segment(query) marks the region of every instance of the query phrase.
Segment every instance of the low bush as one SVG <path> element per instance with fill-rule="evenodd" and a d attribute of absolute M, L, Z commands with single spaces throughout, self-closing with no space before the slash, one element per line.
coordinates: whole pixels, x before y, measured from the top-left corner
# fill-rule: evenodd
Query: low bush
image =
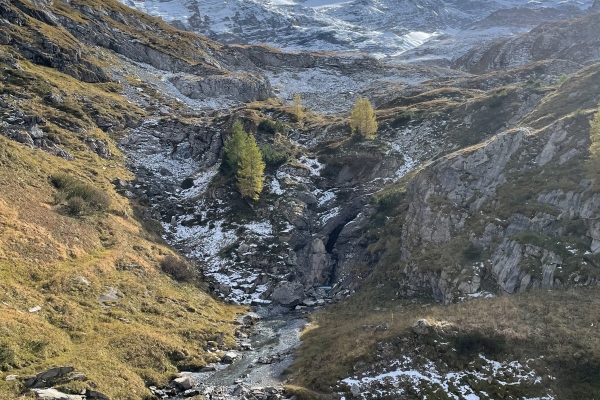
<path fill-rule="evenodd" d="M 414 118 L 414 112 L 411 110 L 405 110 L 397 115 L 392 121 L 391 123 L 392 127 L 397 128 Z"/>
<path fill-rule="evenodd" d="M 488 106 L 491 108 L 499 107 L 502 103 L 504 99 L 508 96 L 508 92 L 506 88 L 499 88 L 494 92 L 493 96 L 489 99 Z"/>
<path fill-rule="evenodd" d="M 162 271 L 169 275 L 174 279 L 181 282 L 189 282 L 194 280 L 194 274 L 192 270 L 188 264 L 184 261 L 172 255 L 168 255 L 161 260 L 160 264 Z"/>
<path fill-rule="evenodd" d="M 262 156 L 263 160 L 267 166 L 271 167 L 275 167 L 283 164 L 288 160 L 289 156 L 285 152 L 277 151 L 271 144 L 260 145 L 260 149 Z"/>
<path fill-rule="evenodd" d="M 468 247 L 464 249 L 462 254 L 463 258 L 463 260 L 467 262 L 471 262 L 480 261 L 483 252 L 483 248 L 472 243 L 470 243 Z"/>
<path fill-rule="evenodd" d="M 268 119 L 265 119 L 261 120 L 258 126 L 258 130 L 271 134 L 274 134 L 278 132 L 283 133 L 287 132 L 287 126 L 283 123 L 279 121 L 273 121 Z"/>
<path fill-rule="evenodd" d="M 67 201 L 67 209 L 69 214 L 75 216 L 83 214 L 86 210 L 87 206 L 86 202 L 80 197 L 76 196 L 71 198 Z"/>
<path fill-rule="evenodd" d="M 71 215 L 81 215 L 96 212 L 106 211 L 110 206 L 110 197 L 104 192 L 89 184 L 79 181 L 68 175 L 63 173 L 58 173 L 50 177 L 52 184 L 59 190 L 55 195 L 55 203 L 67 202 L 67 209 Z"/>

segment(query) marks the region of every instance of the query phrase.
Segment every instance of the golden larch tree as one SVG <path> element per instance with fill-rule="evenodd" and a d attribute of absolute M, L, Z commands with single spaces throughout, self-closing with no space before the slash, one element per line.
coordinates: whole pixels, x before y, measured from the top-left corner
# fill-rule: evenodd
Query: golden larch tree
<path fill-rule="evenodd" d="M 365 139 L 373 139 L 378 128 L 374 112 L 370 101 L 366 98 L 359 96 L 351 113 L 350 120 L 350 126 L 353 134 Z"/>
<path fill-rule="evenodd" d="M 293 97 L 292 113 L 293 113 L 298 121 L 301 121 L 304 117 L 304 113 L 302 105 L 302 100 L 300 94 L 296 93 Z"/>

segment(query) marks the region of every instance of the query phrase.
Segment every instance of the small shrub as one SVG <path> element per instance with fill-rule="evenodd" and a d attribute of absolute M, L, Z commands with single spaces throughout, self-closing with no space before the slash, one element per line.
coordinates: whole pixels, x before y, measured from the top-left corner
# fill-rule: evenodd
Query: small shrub
<path fill-rule="evenodd" d="M 262 155 L 263 161 L 268 165 L 266 166 L 275 167 L 284 164 L 288 159 L 288 154 L 276 150 L 271 144 L 260 145 L 260 150 Z"/>
<path fill-rule="evenodd" d="M 10 369 L 15 362 L 15 357 L 16 359 L 15 353 L 9 345 L 5 343 L 0 343 L 0 370 L 6 371 Z"/>
<path fill-rule="evenodd" d="M 84 214 L 87 209 L 87 205 L 85 201 L 80 197 L 76 196 L 71 198 L 67 201 L 67 210 L 70 215 L 75 216 L 81 215 Z"/>
<path fill-rule="evenodd" d="M 568 76 L 567 75 L 563 73 L 559 78 L 557 82 L 557 86 L 561 87 L 563 83 L 564 84 L 568 78 Z"/>
<path fill-rule="evenodd" d="M 51 175 L 51 183 L 59 190 L 55 195 L 55 202 L 60 203 L 67 200 L 67 209 L 71 215 L 79 215 L 93 211 L 106 211 L 110 206 L 110 197 L 104 192 L 87 183 L 81 182 L 66 174 L 62 173 Z"/>
<path fill-rule="evenodd" d="M 174 279 L 181 282 L 191 282 L 194 278 L 194 274 L 189 265 L 184 261 L 172 255 L 169 255 L 161 260 L 160 264 L 162 271 L 169 275 Z"/>
<path fill-rule="evenodd" d="M 506 88 L 501 88 L 497 90 L 496 90 L 493 95 L 490 99 L 488 103 L 489 107 L 493 108 L 497 107 L 501 105 L 504 98 L 508 96 L 508 93 Z"/>
<path fill-rule="evenodd" d="M 287 126 L 283 123 L 278 121 L 274 121 L 267 119 L 262 119 L 258 126 L 258 130 L 271 134 L 274 134 L 278 132 L 283 133 L 287 132 Z"/>
<path fill-rule="evenodd" d="M 74 178 L 73 178 L 67 174 L 63 173 L 56 173 L 58 174 L 53 174 L 50 179 L 52 184 L 58 189 L 64 189 L 75 182 Z"/>
<path fill-rule="evenodd" d="M 392 120 L 391 125 L 392 127 L 397 128 L 414 118 L 414 112 L 411 110 L 407 110 L 400 113 Z"/>
<path fill-rule="evenodd" d="M 79 197 L 83 199 L 91 208 L 97 211 L 104 211 L 108 209 L 110 205 L 110 199 L 108 195 L 104 192 L 90 185 L 83 183 L 78 183 L 67 188 L 68 194 L 67 199 L 70 199 L 74 197 Z"/>

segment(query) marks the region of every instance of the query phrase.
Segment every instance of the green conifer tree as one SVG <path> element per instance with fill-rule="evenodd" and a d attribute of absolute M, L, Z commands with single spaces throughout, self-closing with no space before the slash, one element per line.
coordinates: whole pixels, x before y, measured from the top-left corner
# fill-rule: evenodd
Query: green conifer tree
<path fill-rule="evenodd" d="M 225 143 L 224 149 L 226 162 L 234 173 L 237 172 L 243 150 L 247 137 L 247 133 L 243 131 L 243 127 L 240 121 L 236 121 L 233 126 L 232 134 Z"/>
<path fill-rule="evenodd" d="M 263 160 L 262 155 L 254 137 L 252 134 L 248 134 L 245 140 L 238 165 L 237 175 L 237 185 L 239 190 L 243 197 L 257 201 L 263 189 L 265 164 Z"/>

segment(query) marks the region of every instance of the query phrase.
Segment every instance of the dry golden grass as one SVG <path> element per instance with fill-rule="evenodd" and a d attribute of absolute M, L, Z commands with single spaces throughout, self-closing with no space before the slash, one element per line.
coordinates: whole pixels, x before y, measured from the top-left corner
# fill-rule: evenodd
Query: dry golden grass
<path fill-rule="evenodd" d="M 196 368 L 214 360 L 214 355 L 206 357 L 203 347 L 220 332 L 226 332 L 226 344 L 233 346 L 233 318 L 244 308 L 221 305 L 192 285 L 177 283 L 160 272 L 158 261 L 171 251 L 162 244 L 142 239 L 143 230 L 138 222 L 131 218 L 109 213 L 82 219 L 69 217 L 60 211 L 60 206 L 51 206 L 53 189 L 47 177 L 54 170 L 67 165 L 75 173 L 85 174 L 85 160 L 68 162 L 22 146 L 0 137 L 0 290 L 0 345 L 9 355 L 0 352 L 0 367 L 8 374 L 15 373 L 23 377 L 55 365 L 73 365 L 88 376 L 90 385 L 116 399 L 139 398 L 148 393 L 144 386 L 149 383 L 166 383 L 169 376 L 179 368 Z M 105 308 L 98 301 L 98 297 L 106 291 L 106 286 L 116 287 L 124 299 Z M 0 379 L 0 399 L 15 396 L 20 388 Z M 113 211 L 126 207 L 126 200 L 112 193 Z M 179 361 L 172 357 L 178 351 L 187 354 L 187 358 Z M 28 309 L 38 305 L 43 309 L 37 313 L 29 313 Z M 77 276 L 89 280 L 89 286 L 78 281 Z M 123 168 L 116 173 L 128 176 Z"/>
<path fill-rule="evenodd" d="M 95 117 L 101 115 L 120 120 L 126 114 L 136 118 L 143 118 L 143 112 L 119 95 L 120 88 L 111 84 L 85 84 L 55 71 L 19 60 L 24 71 L 5 77 L 0 92 L 11 94 L 25 113 L 44 116 L 48 122 L 43 128 L 47 134 L 59 137 L 63 147 L 76 157 L 71 162 L 0 137 L 0 399 L 15 399 L 22 389 L 21 382 L 5 382 L 4 375 L 15 374 L 22 378 L 57 365 L 71 365 L 89 377 L 85 383 L 73 383 L 63 390 L 80 390 L 85 387 L 93 388 L 115 399 L 140 399 L 149 396 L 147 384 L 165 384 L 177 369 L 195 369 L 215 360 L 217 355 L 205 353 L 204 346 L 221 332 L 225 333 L 225 345 L 235 346 L 233 319 L 246 308 L 221 305 L 192 283 L 177 283 L 160 270 L 159 261 L 172 252 L 154 232 L 149 232 L 133 216 L 138 206 L 116 193 L 111 182 L 114 178 L 130 179 L 133 175 L 125 168 L 123 156 L 114 145 L 110 136 L 95 127 Z M 61 172 L 107 194 L 111 200 L 108 210 L 74 218 L 68 215 L 63 203 L 55 203 L 56 190 L 50 181 L 50 175 Z M 102 159 L 86 147 L 73 127 L 84 128 L 89 136 L 109 141 L 114 156 L 111 160 Z M 108 286 L 116 288 L 123 300 L 102 305 L 98 300 Z M 62 90 L 66 102 L 57 108 L 43 100 L 52 90 Z M 32 314 L 27 310 L 40 305 L 41 311 Z M 27 90 L 28 96 L 21 97 L 22 90 Z"/>
<path fill-rule="evenodd" d="M 600 362 L 600 290 L 596 288 L 583 288 L 561 291 L 543 291 L 491 298 L 479 298 L 448 306 L 429 304 L 422 301 L 393 300 L 394 290 L 389 282 L 379 289 L 374 289 L 378 281 L 375 277 L 364 283 L 365 289 L 326 310 L 313 315 L 313 321 L 302 337 L 303 341 L 296 364 L 291 367 L 290 383 L 324 393 L 330 393 L 338 381 L 351 375 L 353 365 L 360 361 L 373 361 L 376 353 L 376 343 L 383 341 L 393 341 L 400 337 L 412 337 L 411 325 L 423 317 L 439 327 L 451 327 L 460 334 L 475 332 L 480 332 L 486 335 L 492 332 L 506 339 L 506 347 L 499 357 L 507 360 L 535 358 L 544 356 L 541 366 L 548 369 L 557 378 L 552 388 L 561 398 L 587 398 L 578 396 L 583 392 L 589 393 L 589 399 L 598 398 L 600 391 L 597 381 L 588 382 L 588 372 L 595 373 Z M 373 327 L 384 323 L 389 324 L 389 330 L 375 333 Z"/>

